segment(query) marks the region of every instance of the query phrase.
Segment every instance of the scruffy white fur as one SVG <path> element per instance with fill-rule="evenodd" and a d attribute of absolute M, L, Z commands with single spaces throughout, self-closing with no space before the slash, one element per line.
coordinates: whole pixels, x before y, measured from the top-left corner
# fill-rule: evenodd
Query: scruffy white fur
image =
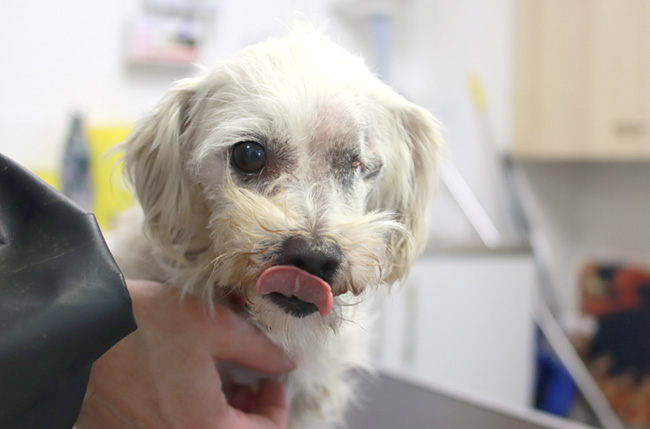
<path fill-rule="evenodd" d="M 126 277 L 157 280 L 181 287 L 185 292 L 201 296 L 207 303 L 226 302 L 225 296 L 233 290 L 246 299 L 248 316 L 300 363 L 289 377 L 292 428 L 330 428 L 340 423 L 352 389 L 345 372 L 364 363 L 365 334 L 358 321 L 361 313 L 357 304 L 371 288 L 390 285 L 405 275 L 426 242 L 427 206 L 436 174 L 441 139 L 432 115 L 405 100 L 371 74 L 362 60 L 348 53 L 315 30 L 302 25 L 285 38 L 273 38 L 249 48 L 198 77 L 178 81 L 156 108 L 138 124 L 123 146 L 126 171 L 135 188 L 144 216 L 124 218 L 109 243 Z M 273 265 L 282 242 L 293 235 L 336 243 L 342 251 L 342 264 L 330 285 L 335 295 L 332 311 L 324 317 L 317 312 L 302 318 L 289 315 L 255 290 L 255 281 L 264 270 Z M 244 176 L 230 164 L 232 146 L 243 141 L 257 141 L 275 161 L 256 176 Z"/>

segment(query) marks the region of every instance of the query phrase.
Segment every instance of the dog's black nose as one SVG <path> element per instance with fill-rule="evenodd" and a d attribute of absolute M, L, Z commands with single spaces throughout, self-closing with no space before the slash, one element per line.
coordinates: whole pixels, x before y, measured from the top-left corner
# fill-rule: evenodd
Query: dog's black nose
<path fill-rule="evenodd" d="M 295 236 L 287 239 L 283 244 L 280 251 L 278 265 L 291 265 L 295 266 L 321 278 L 329 284 L 332 280 L 342 261 L 342 252 L 339 246 L 334 243 L 322 241 L 313 240 L 303 237 Z"/>

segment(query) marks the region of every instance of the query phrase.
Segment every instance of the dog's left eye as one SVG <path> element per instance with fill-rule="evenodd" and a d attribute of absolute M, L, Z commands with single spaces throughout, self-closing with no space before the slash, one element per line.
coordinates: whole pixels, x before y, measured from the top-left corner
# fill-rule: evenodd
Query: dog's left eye
<path fill-rule="evenodd" d="M 262 170 L 266 165 L 266 153 L 264 148 L 258 143 L 249 141 L 237 143 L 232 149 L 231 160 L 232 164 L 240 171 L 247 174 L 256 173 Z"/>

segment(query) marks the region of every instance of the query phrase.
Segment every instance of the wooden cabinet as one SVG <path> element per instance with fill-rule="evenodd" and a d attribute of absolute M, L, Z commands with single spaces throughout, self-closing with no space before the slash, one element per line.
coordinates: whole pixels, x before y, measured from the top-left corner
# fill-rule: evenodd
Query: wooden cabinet
<path fill-rule="evenodd" d="M 511 153 L 515 159 L 545 160 L 650 160 L 650 0 L 518 0 L 516 29 L 514 127 Z"/>

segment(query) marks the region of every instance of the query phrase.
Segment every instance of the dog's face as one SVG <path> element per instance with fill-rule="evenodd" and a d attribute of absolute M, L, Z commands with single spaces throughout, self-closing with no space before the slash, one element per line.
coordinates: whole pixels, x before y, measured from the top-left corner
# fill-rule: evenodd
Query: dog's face
<path fill-rule="evenodd" d="M 272 39 L 249 48 L 200 77 L 179 82 L 153 112 L 139 124 L 125 144 L 125 167 L 134 185 L 145 214 L 145 226 L 151 240 L 165 252 L 169 270 L 203 272 L 185 287 L 207 296 L 241 295 L 250 314 L 290 350 L 295 350 L 304 339 L 339 325 L 341 308 L 370 286 L 390 284 L 405 274 L 426 241 L 426 208 L 436 170 L 440 139 L 433 116 L 403 99 L 374 77 L 360 61 L 314 31 L 302 28 L 284 39 Z"/>

